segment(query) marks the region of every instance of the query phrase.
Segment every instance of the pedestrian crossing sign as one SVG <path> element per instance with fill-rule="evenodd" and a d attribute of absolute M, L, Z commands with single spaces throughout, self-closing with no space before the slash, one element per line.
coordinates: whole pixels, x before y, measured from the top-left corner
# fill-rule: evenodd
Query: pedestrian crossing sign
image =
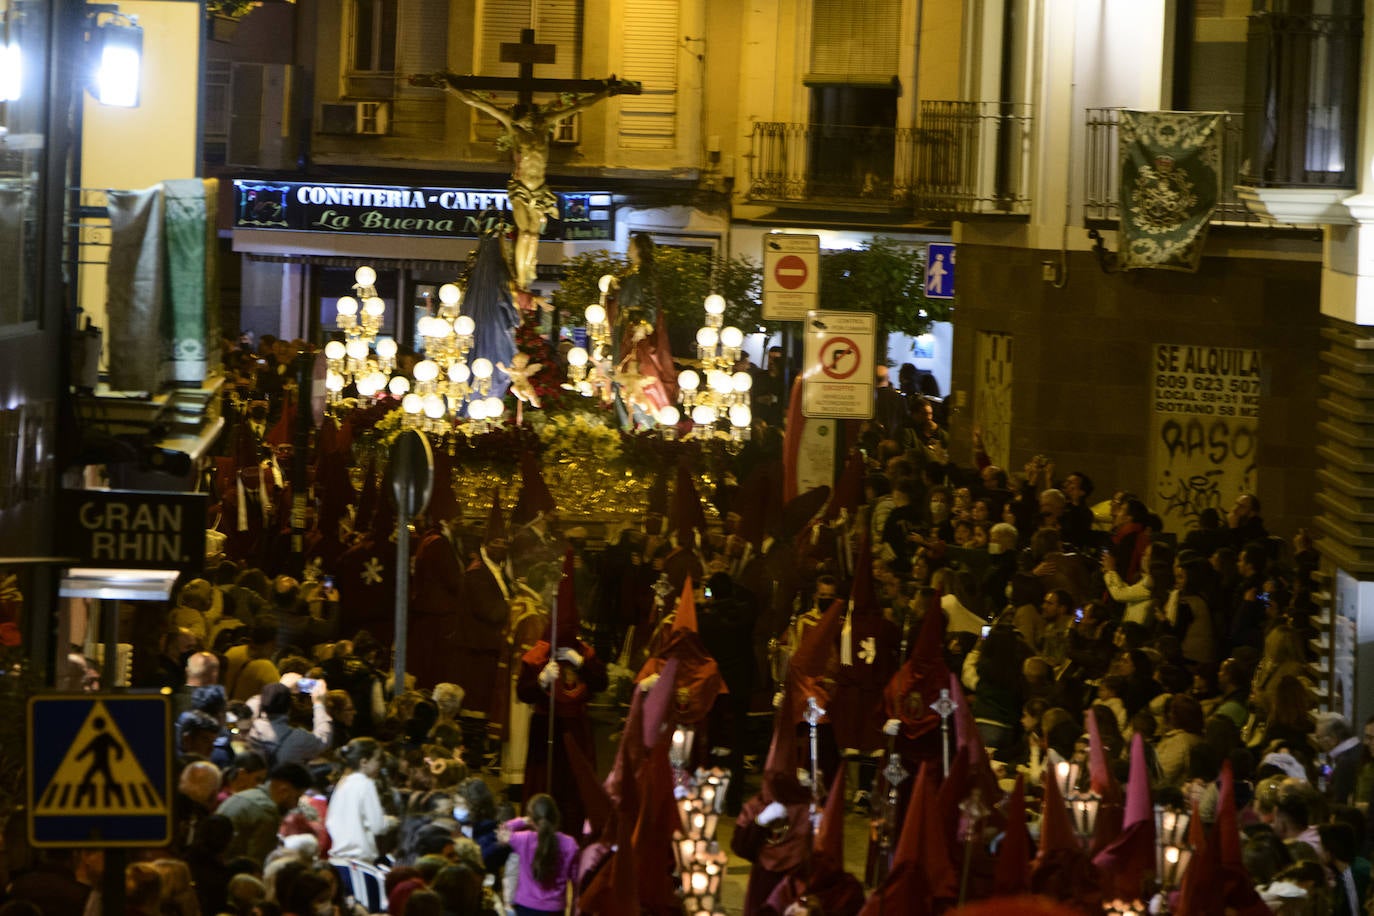
<path fill-rule="evenodd" d="M 171 839 L 171 732 L 169 699 L 160 695 L 80 695 L 42 695 L 31 699 L 28 718 L 29 758 L 29 817 L 31 842 L 36 846 L 71 846 L 96 847 L 165 845 Z"/>

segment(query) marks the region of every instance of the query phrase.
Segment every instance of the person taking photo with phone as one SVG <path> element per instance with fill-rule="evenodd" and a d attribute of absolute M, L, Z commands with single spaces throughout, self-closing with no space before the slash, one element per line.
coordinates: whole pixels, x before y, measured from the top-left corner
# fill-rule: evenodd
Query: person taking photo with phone
<path fill-rule="evenodd" d="M 252 723 L 248 738 L 251 748 L 262 754 L 271 767 L 287 763 L 304 763 L 330 750 L 332 735 L 332 720 L 323 702 L 329 688 L 323 679 L 303 679 L 287 674 L 279 683 L 265 685 L 260 694 L 260 709 Z M 294 693 L 301 688 L 310 698 L 313 714 L 313 727 L 310 731 L 290 725 L 289 719 Z"/>

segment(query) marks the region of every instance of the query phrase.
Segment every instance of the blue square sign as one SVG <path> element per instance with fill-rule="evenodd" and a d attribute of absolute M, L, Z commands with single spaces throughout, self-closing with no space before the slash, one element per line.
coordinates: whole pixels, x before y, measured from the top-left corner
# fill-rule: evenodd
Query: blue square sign
<path fill-rule="evenodd" d="M 928 243 L 925 270 L 925 297 L 932 299 L 953 299 L 955 295 L 955 243 Z"/>
<path fill-rule="evenodd" d="M 30 840 L 34 846 L 106 847 L 166 845 L 171 839 L 171 729 L 169 700 L 162 695 L 40 695 L 30 699 L 28 714 L 28 801 Z"/>

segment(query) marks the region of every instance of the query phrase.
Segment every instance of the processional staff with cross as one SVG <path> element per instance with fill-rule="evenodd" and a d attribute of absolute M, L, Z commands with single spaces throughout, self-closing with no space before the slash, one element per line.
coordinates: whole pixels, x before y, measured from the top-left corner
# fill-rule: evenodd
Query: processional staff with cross
<path fill-rule="evenodd" d="M 613 75 L 606 80 L 569 80 L 534 77 L 534 65 L 555 63 L 556 45 L 536 43 L 534 29 L 523 29 L 519 43 L 501 43 L 500 61 L 520 64 L 517 78 L 451 74 L 446 72 L 411 77 L 411 84 L 441 87 L 502 124 L 513 152 L 514 166 L 508 189 L 510 204 L 517 231 L 515 251 L 516 279 L 521 289 L 529 291 L 536 278 L 538 244 L 549 217 L 559 218 L 557 197 L 545 184 L 550 142 L 557 124 L 604 98 L 621 94 L 641 94 L 640 82 L 620 80 Z M 498 107 L 490 91 L 515 91 L 519 101 L 509 108 Z M 534 93 L 559 93 L 556 100 L 541 104 L 534 103 Z"/>

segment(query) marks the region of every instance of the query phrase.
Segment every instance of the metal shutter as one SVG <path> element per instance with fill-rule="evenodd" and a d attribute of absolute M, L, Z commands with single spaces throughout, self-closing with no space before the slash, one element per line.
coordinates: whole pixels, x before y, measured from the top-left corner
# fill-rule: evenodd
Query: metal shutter
<path fill-rule="evenodd" d="M 808 82 L 867 83 L 889 80 L 898 73 L 901 6 L 900 0 L 814 0 L 812 31 L 811 69 L 806 78 Z"/>
<path fill-rule="evenodd" d="M 402 0 L 399 13 L 397 70 L 406 73 L 423 73 L 445 69 L 447 61 L 448 8 L 446 0 Z"/>

